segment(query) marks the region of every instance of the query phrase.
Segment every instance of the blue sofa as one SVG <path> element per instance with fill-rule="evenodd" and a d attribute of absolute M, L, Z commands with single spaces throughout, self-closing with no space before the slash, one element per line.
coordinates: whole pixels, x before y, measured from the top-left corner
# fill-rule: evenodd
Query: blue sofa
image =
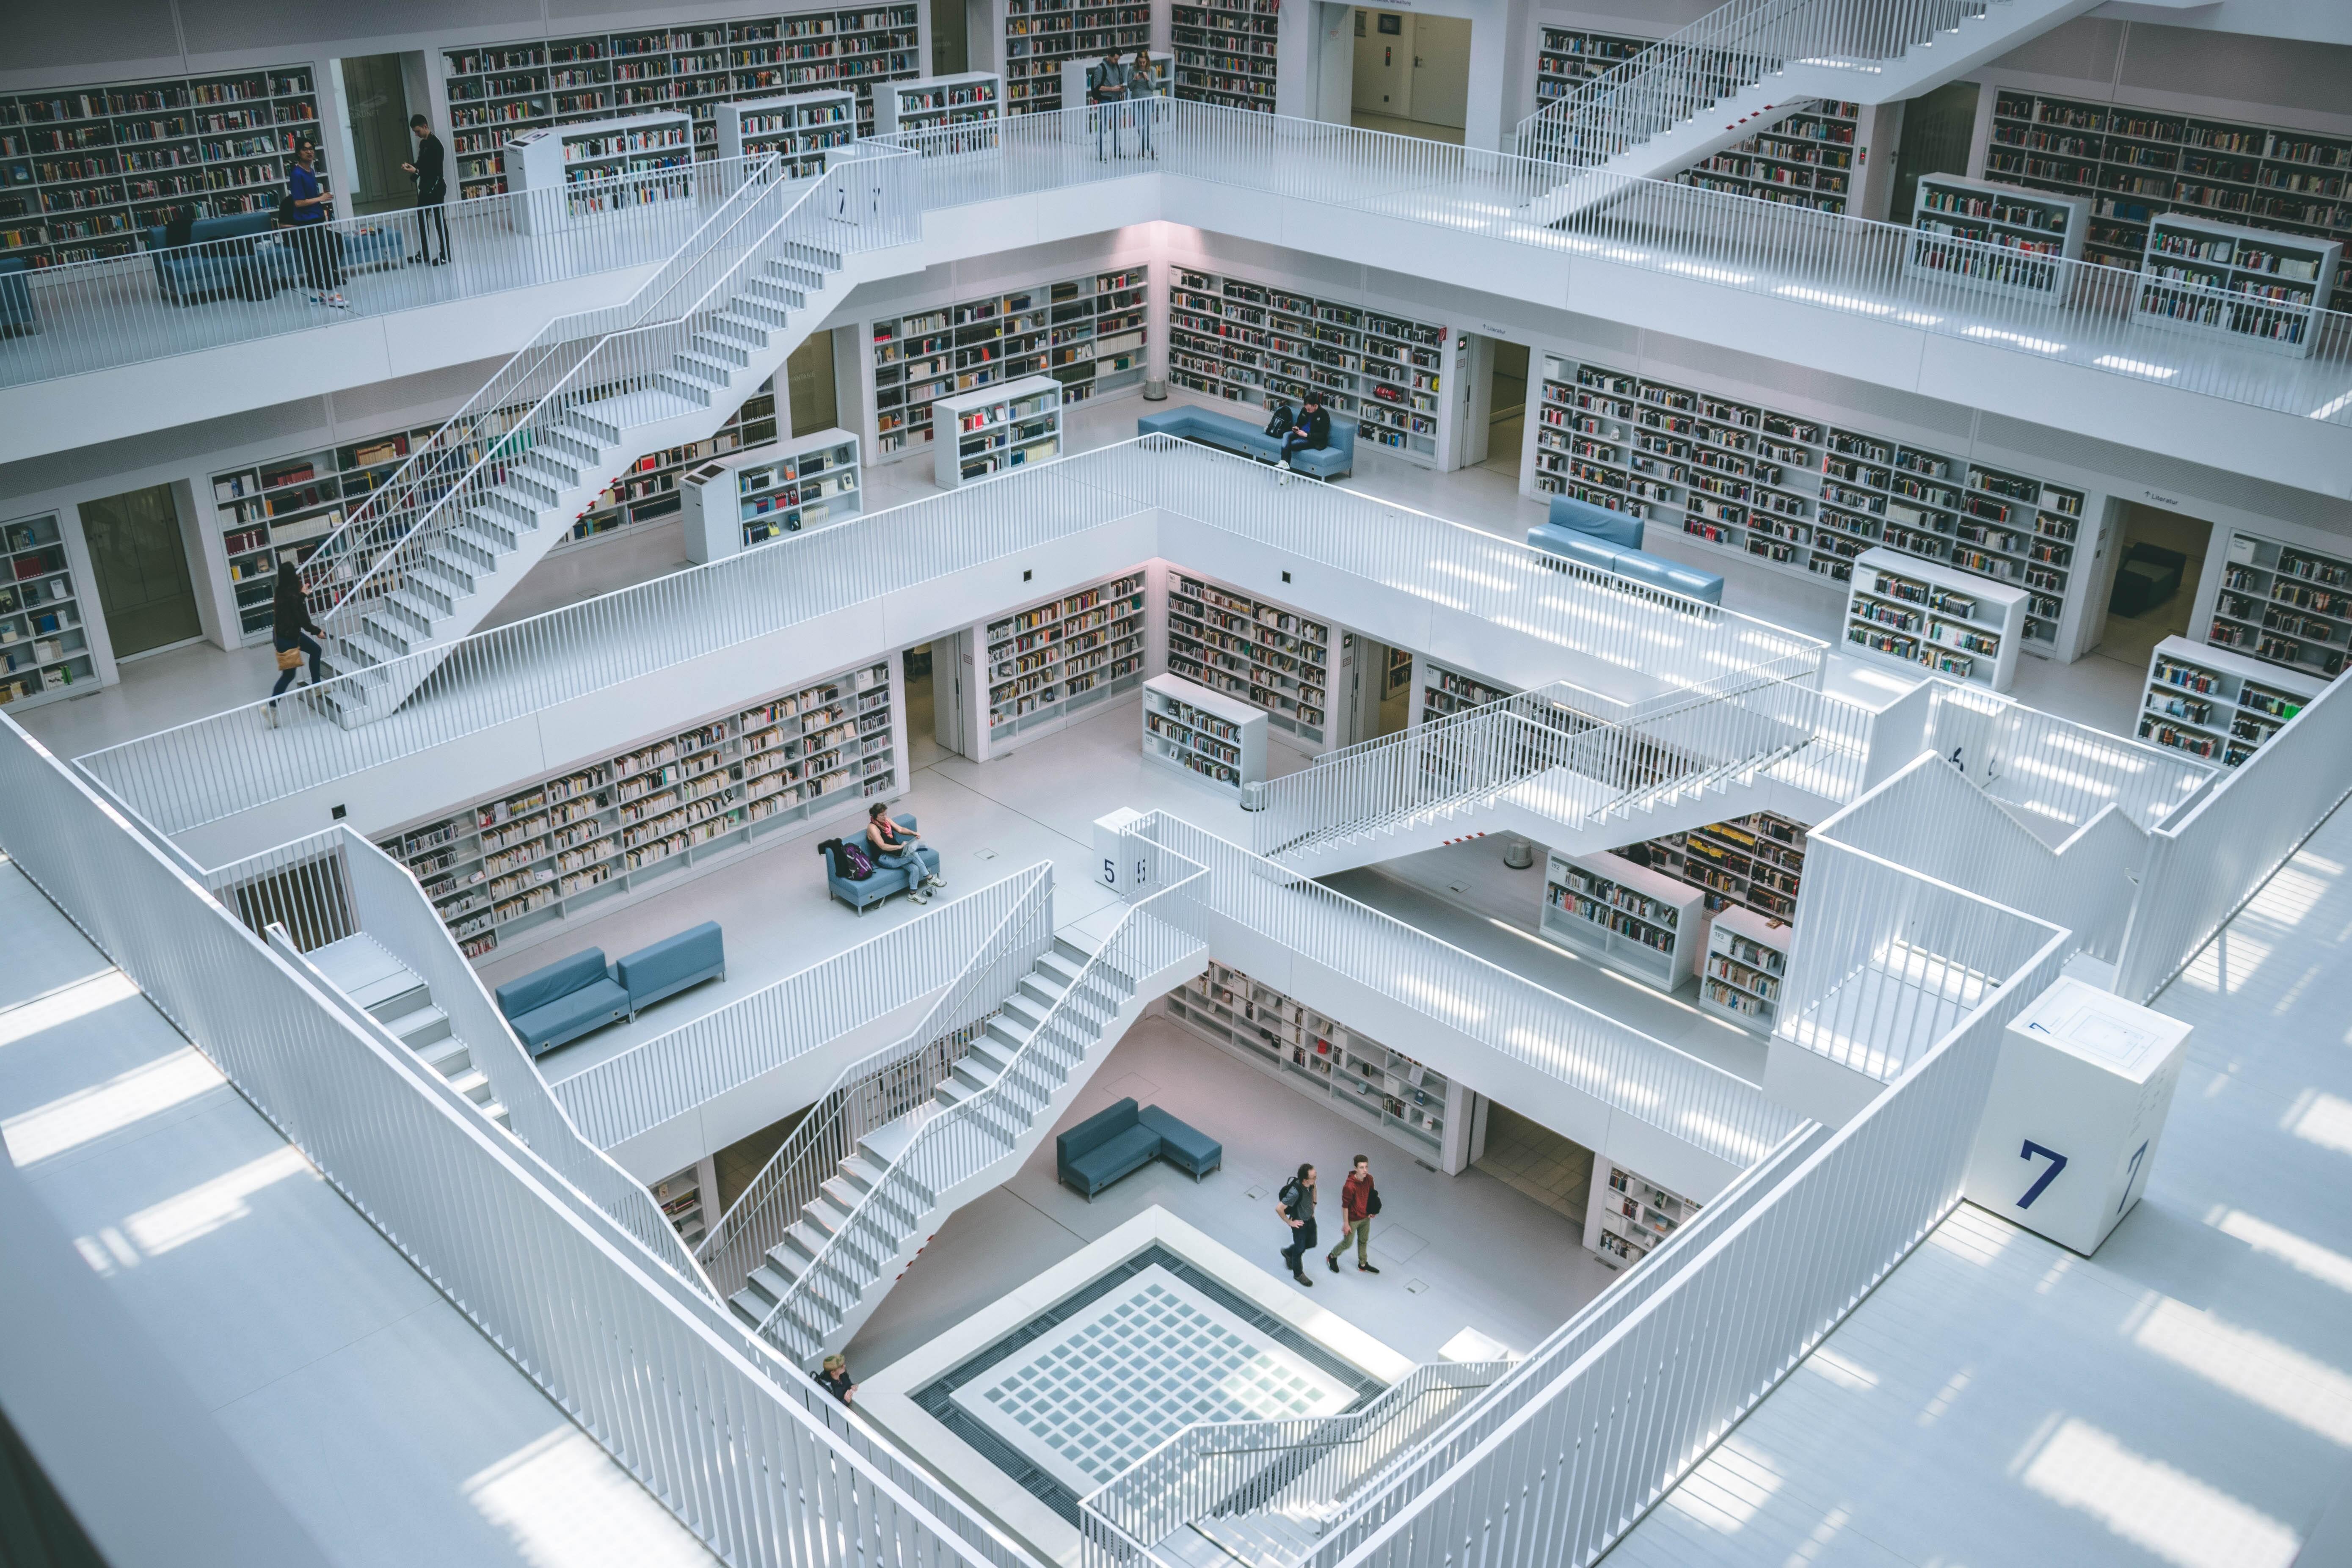
<path fill-rule="evenodd" d="M 635 1016 L 642 1008 L 703 981 L 725 976 L 722 930 L 717 922 L 705 922 L 628 954 L 609 967 L 600 948 L 589 948 L 497 988 L 494 998 L 527 1049 L 534 1057 L 610 1023 Z"/>
<path fill-rule="evenodd" d="M 27 276 L 28 265 L 24 258 L 0 258 L 0 335 L 21 335 L 39 331 Z"/>
<path fill-rule="evenodd" d="M 1627 514 L 1565 496 L 1553 496 L 1547 521 L 1528 530 L 1528 543 L 1554 556 L 1710 604 L 1721 604 L 1724 580 L 1720 574 L 1676 563 L 1642 550 L 1643 523 Z"/>
<path fill-rule="evenodd" d="M 919 862 L 912 860 L 904 868 L 891 868 L 877 865 L 870 878 L 854 880 L 844 874 L 845 866 L 838 853 L 844 840 L 832 838 L 822 841 L 815 847 L 825 862 L 826 879 L 831 895 L 848 904 L 860 917 L 870 905 L 881 903 L 895 893 L 910 891 L 920 870 Z M 894 822 L 911 832 L 918 828 L 918 821 L 912 815 L 893 815 Z"/>
<path fill-rule="evenodd" d="M 183 306 L 229 294 L 253 301 L 265 299 L 299 279 L 299 262 L 289 246 L 277 234 L 274 211 L 263 211 L 197 219 L 191 226 L 188 248 L 169 247 L 165 227 L 145 229 L 145 243 L 163 298 Z"/>
<path fill-rule="evenodd" d="M 1280 459 L 1284 441 L 1265 434 L 1262 426 L 1198 407 L 1180 407 L 1145 416 L 1138 420 L 1139 435 L 1164 434 L 1271 462 Z M 1293 469 L 1328 480 L 1351 474 L 1357 435 L 1356 424 L 1335 414 L 1331 418 L 1331 445 L 1302 451 L 1293 459 Z"/>
<path fill-rule="evenodd" d="M 1056 1136 L 1057 1179 L 1091 1198 L 1118 1180 L 1160 1157 L 1192 1175 L 1196 1182 L 1221 1166 L 1223 1145 L 1157 1107 L 1140 1107 L 1129 1097 Z"/>

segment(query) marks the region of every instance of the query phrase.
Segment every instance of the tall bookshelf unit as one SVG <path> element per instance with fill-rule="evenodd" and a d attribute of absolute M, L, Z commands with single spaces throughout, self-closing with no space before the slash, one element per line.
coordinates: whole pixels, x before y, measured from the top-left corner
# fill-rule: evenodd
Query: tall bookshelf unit
<path fill-rule="evenodd" d="M 1061 384 L 1049 375 L 1032 375 L 983 390 L 941 396 L 932 404 L 935 483 L 949 490 L 1023 466 L 1056 459 L 1064 452 Z"/>
<path fill-rule="evenodd" d="M 1605 1158 L 1596 1160 L 1595 1178 L 1586 1222 L 1585 1246 L 1613 1268 L 1639 1263 L 1653 1248 L 1696 1214 L 1702 1205 Z"/>
<path fill-rule="evenodd" d="M 877 458 L 932 440 L 931 404 L 939 398 L 1045 374 L 1059 383 L 1064 407 L 1106 393 L 1140 386 L 1144 376 L 1149 267 L 1141 265 L 1072 277 L 871 322 L 876 392 Z"/>
<path fill-rule="evenodd" d="M 165 77 L 58 90 L 0 95 L 0 259 L 20 259 L 32 268 L 126 254 L 140 247 L 140 230 L 166 224 L 173 208 L 191 205 L 201 217 L 257 211 L 274 201 L 300 136 L 320 140 L 317 90 L 309 65 L 285 65 L 213 74 Z"/>
<path fill-rule="evenodd" d="M 1142 571 L 1105 580 L 1058 598 L 1044 601 L 982 626 L 976 638 L 986 672 L 988 747 L 992 753 L 1006 748 L 1015 737 L 1045 731 L 1067 717 L 1143 684 L 1146 659 L 1147 582 Z"/>
<path fill-rule="evenodd" d="M 2316 314 L 2332 293 L 2343 247 L 2341 242 L 2306 238 L 2171 212 L 2151 217 L 2143 269 L 2147 279 L 2134 294 L 2134 314 L 2150 324 L 2238 342 L 2294 357 L 2307 357 L 2316 336 Z"/>
<path fill-rule="evenodd" d="M 2084 258 L 2108 266 L 2138 269 L 2148 254 L 2152 218 L 2174 211 L 2320 240 L 2352 242 L 2352 204 L 2345 201 L 2347 174 L 2352 174 L 2352 139 L 2178 112 L 2055 98 L 2004 88 L 1996 92 L 1985 164 L 1988 174 L 2020 184 L 2081 196 L 2091 204 Z M 2332 309 L 2352 310 L 2352 288 L 2340 271 L 2334 283 Z"/>
<path fill-rule="evenodd" d="M 67 555 L 58 516 L 50 512 L 0 524 L 0 705 L 33 704 L 66 694 L 76 683 L 97 684 L 97 672 L 84 626 L 82 607 Z"/>
<path fill-rule="evenodd" d="M 1696 187 L 1843 215 L 1853 198 L 1861 107 L 1855 103 L 1817 100 L 1771 127 L 1676 174 L 1676 182 Z"/>
<path fill-rule="evenodd" d="M 1769 919 L 1740 908 L 1727 908 L 1713 915 L 1708 923 L 1708 939 L 1701 976 L 1699 1000 L 1702 1008 L 1748 1028 L 1769 1035 L 1777 1023 L 1790 954 L 1791 931 L 1785 920 Z"/>
<path fill-rule="evenodd" d="M 1913 561 L 1894 552 L 1876 548 L 1859 557 L 1850 587 L 1843 650 L 1925 669 L 1964 682 L 2005 691 L 2012 682 L 2025 600 L 2023 592 L 1981 582 L 1969 574 Z"/>
<path fill-rule="evenodd" d="M 1441 387 L 1449 329 L 1334 300 L 1316 298 L 1244 278 L 1178 268 L 1170 294 L 1170 380 L 1180 386 L 1264 410 L 1272 397 L 1297 403 L 1312 384 L 1333 413 L 1357 420 L 1360 441 L 1377 443 L 1427 467 L 1436 463 L 1442 409 Z"/>
<path fill-rule="evenodd" d="M 2222 581 L 2216 597 L 2207 641 L 2299 673 L 2330 681 L 2343 672 L 2347 651 L 2352 651 L 2352 560 L 2243 532 L 2234 532 L 2227 544 Z"/>
<path fill-rule="evenodd" d="M 1279 48 L 1279 0 L 1180 0 L 1171 7 L 1170 40 L 1175 56 L 1174 95 L 1178 99 L 1269 113 L 1276 113 Z"/>
<path fill-rule="evenodd" d="M 1084 0 L 1005 0 L 1002 46 L 1006 113 L 1013 115 L 1079 107 L 1083 100 L 1071 98 L 1066 87 L 1065 61 L 1092 62 L 1112 52 L 1123 57 L 1150 44 L 1150 6 L 1147 4 L 1090 4 Z"/>
<path fill-rule="evenodd" d="M 2231 766 L 2240 765 L 2326 688 L 2326 681 L 2180 637 L 2165 637 L 2152 651 L 2138 724 L 2139 738 Z"/>
<path fill-rule="evenodd" d="M 675 107 L 694 121 L 696 157 L 719 154 L 718 104 L 835 87 L 856 93 L 858 134 L 874 131 L 871 90 L 875 84 L 920 75 L 919 8 L 912 5 L 884 5 L 863 8 L 764 16 L 692 26 L 517 40 L 443 51 L 444 86 L 451 111 L 454 176 L 463 199 L 506 191 L 499 151 L 512 135 L 530 129 L 603 120 L 621 112 Z"/>
<path fill-rule="evenodd" d="M 1538 110 L 1573 92 L 1580 84 L 1602 75 L 1652 46 L 1654 40 L 1572 27 L 1546 26 L 1539 28 L 1536 68 L 1535 100 Z"/>
<path fill-rule="evenodd" d="M 1518 694 L 1516 688 L 1494 685 L 1431 659 L 1423 658 L 1418 722 L 1426 724 Z"/>
<path fill-rule="evenodd" d="M 827 429 L 688 469 L 678 481 L 687 558 L 698 563 L 718 560 L 791 533 L 842 521 L 861 513 L 863 496 L 857 437 L 842 429 Z"/>
<path fill-rule="evenodd" d="M 1917 181 L 1912 237 L 1906 246 L 1904 270 L 1923 279 L 1956 279 L 1982 289 L 2058 300 L 2069 289 L 2069 273 L 2062 263 L 2082 258 L 2090 205 L 2085 198 L 1950 174 L 1922 174 Z"/>
<path fill-rule="evenodd" d="M 1172 672 L 1213 690 L 1238 698 L 1265 710 L 1269 724 L 1318 751 L 1325 746 L 1328 725 L 1328 692 L 1333 629 L 1281 605 L 1252 597 L 1207 579 L 1179 572 L 1173 575 L 1168 595 L 1168 667 Z"/>
<path fill-rule="evenodd" d="M 1344 1116 L 1445 1174 L 1457 1174 L 1466 1164 L 1472 1096 L 1460 1084 L 1409 1056 L 1382 1045 L 1213 958 L 1204 971 L 1171 993 L 1163 1003 L 1168 1016 L 1237 1058 L 1308 1098 L 1333 1105 Z M 1337 1183 L 1326 1190 L 1326 1203 L 1336 1201 Z"/>
<path fill-rule="evenodd" d="M 237 617 L 239 641 L 261 640 L 269 633 L 277 552 L 291 548 L 302 556 L 342 525 L 348 510 L 387 480 L 415 452 L 428 447 L 437 433 L 435 426 L 393 430 L 347 444 L 288 455 L 215 472 L 211 477 L 212 503 Z M 453 468 L 473 461 L 471 454 L 451 451 L 446 459 Z"/>
<path fill-rule="evenodd" d="M 825 173 L 827 152 L 848 147 L 855 140 L 858 117 L 858 96 L 851 89 L 835 89 L 739 102 L 725 102 L 716 105 L 717 156 L 725 161 L 768 153 L 779 154 L 791 179 L 815 178 Z"/>
<path fill-rule="evenodd" d="M 681 1239 L 690 1247 L 699 1244 L 716 1214 L 717 1188 L 714 1160 L 708 1156 L 694 1164 L 650 1184 L 650 1191 Z"/>
<path fill-rule="evenodd" d="M 845 669 L 563 772 L 379 838 L 379 847 L 410 869 L 467 956 L 478 960 L 536 929 L 667 883 L 668 875 L 850 808 L 869 797 L 893 797 L 903 792 L 897 679 L 889 661 Z"/>
<path fill-rule="evenodd" d="M 1262 710 L 1169 673 L 1145 682 L 1141 710 L 1141 747 L 1144 760 L 1219 790 L 1238 803 L 1252 785 L 1265 782 L 1266 715 Z"/>
<path fill-rule="evenodd" d="M 926 154 L 971 152 L 997 146 L 996 131 L 1004 114 L 1003 79 L 993 72 L 967 72 L 882 84 L 874 89 L 876 133 L 881 135 L 946 132 L 958 133 L 922 143 Z"/>
<path fill-rule="evenodd" d="M 1791 921 L 1796 910 L 1808 840 L 1805 826 L 1772 813 L 1755 813 L 1650 840 L 1618 853 L 1701 890 L 1708 913 L 1741 908 L 1770 920 Z"/>
<path fill-rule="evenodd" d="M 1787 572 L 1846 582 L 1862 552 L 1881 546 L 2026 590 L 2025 647 L 2053 654 L 2077 563 L 2086 493 L 1904 442 L 1592 364 L 1546 354 L 1530 392 L 1535 438 L 1528 458 L 1535 492 L 1567 494 L 1683 531 L 1696 541 Z"/>
<path fill-rule="evenodd" d="M 1604 853 L 1564 857 L 1556 853 L 1547 856 L 1545 901 L 1538 922 L 1538 933 L 1559 945 L 1597 959 L 1662 991 L 1673 992 L 1696 971 L 1695 953 L 1704 941 L 1701 895 L 1696 889 L 1615 855 Z"/>

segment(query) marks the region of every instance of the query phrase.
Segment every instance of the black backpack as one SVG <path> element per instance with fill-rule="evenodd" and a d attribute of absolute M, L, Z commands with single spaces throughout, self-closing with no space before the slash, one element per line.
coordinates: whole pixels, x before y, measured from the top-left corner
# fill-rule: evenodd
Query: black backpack
<path fill-rule="evenodd" d="M 1278 1194 L 1278 1203 L 1289 1218 L 1303 1221 L 1307 1217 L 1305 1189 L 1302 1183 L 1295 1178 L 1283 1187 Z"/>
<path fill-rule="evenodd" d="M 1286 403 L 1277 402 L 1273 405 L 1273 416 L 1265 428 L 1265 434 L 1270 437 L 1286 437 L 1297 423 L 1297 417 L 1292 408 Z"/>

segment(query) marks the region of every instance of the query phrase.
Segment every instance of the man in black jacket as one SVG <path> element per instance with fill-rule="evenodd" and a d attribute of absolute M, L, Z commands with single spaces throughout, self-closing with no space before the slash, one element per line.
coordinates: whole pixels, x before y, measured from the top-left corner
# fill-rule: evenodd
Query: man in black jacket
<path fill-rule="evenodd" d="M 446 147 L 439 138 L 432 133 L 428 118 L 417 113 L 410 121 L 411 132 L 418 138 L 416 162 L 401 166 L 416 180 L 419 252 L 409 260 L 441 265 L 449 260 L 449 239 L 442 207 L 447 195 Z M 437 259 L 431 258 L 427 218 L 439 234 L 441 254 Z"/>
<path fill-rule="evenodd" d="M 1330 445 L 1330 415 L 1320 404 L 1319 394 L 1311 388 L 1307 391 L 1294 427 L 1285 440 L 1281 462 L 1287 468 L 1294 455 L 1301 449 L 1320 449 Z"/>

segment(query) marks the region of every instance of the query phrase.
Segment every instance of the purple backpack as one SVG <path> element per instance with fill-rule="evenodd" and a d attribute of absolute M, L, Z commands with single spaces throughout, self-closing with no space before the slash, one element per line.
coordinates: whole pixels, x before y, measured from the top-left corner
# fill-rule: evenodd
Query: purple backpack
<path fill-rule="evenodd" d="M 874 873 L 874 864 L 863 847 L 851 841 L 845 840 L 841 844 L 839 853 L 843 867 L 843 874 L 846 879 L 856 880 L 868 879 Z"/>

